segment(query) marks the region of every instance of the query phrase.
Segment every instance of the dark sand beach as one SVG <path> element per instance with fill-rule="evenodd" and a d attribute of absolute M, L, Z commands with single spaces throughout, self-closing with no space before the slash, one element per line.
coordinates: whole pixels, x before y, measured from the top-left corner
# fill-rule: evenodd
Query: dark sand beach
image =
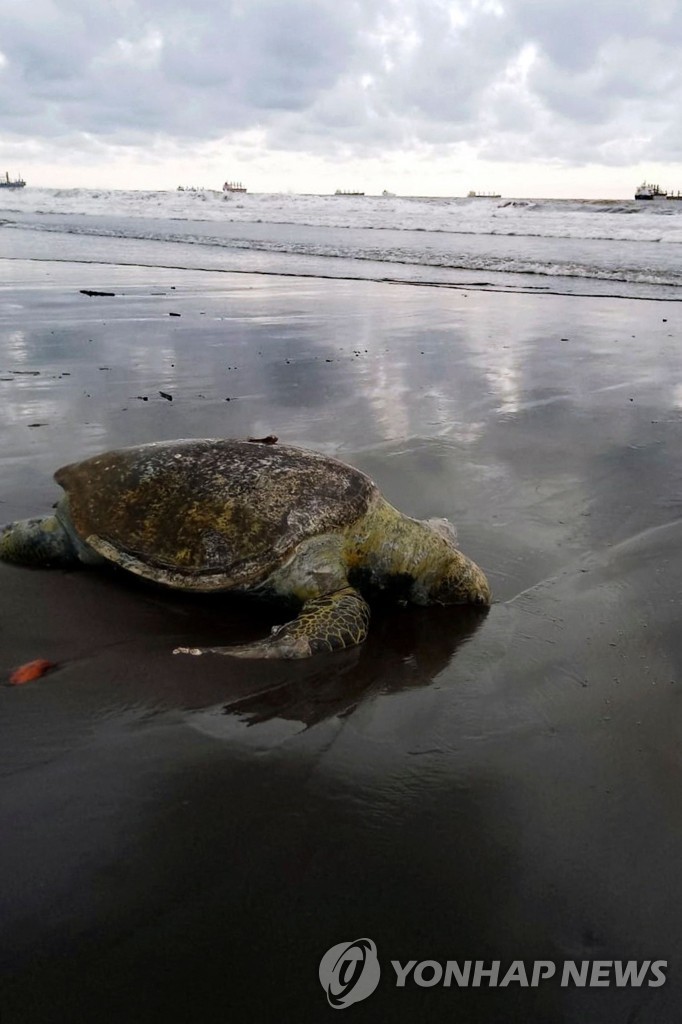
<path fill-rule="evenodd" d="M 682 644 L 679 629 L 682 570 L 682 334 L 680 304 L 228 274 L 6 260 L 0 264 L 0 521 L 47 512 L 59 494 L 50 474 L 60 465 L 104 448 L 173 437 L 277 435 L 281 441 L 318 448 L 370 473 L 392 503 L 413 516 L 447 516 L 456 523 L 462 549 L 487 570 L 496 602 L 483 618 L 456 610 L 379 612 L 363 648 L 292 665 L 171 656 L 176 645 L 255 640 L 277 620 L 269 610 L 167 593 L 111 574 L 33 571 L 0 564 L 0 675 L 36 657 L 56 662 L 58 669 L 25 687 L 0 687 L 0 923 L 2 1024 L 336 1020 L 316 975 L 322 954 L 333 944 L 367 935 L 377 943 L 383 979 L 373 996 L 347 1010 L 355 1021 L 671 1024 L 680 1020 L 682 932 Z M 668 961 L 663 987 L 564 988 L 554 978 L 535 988 L 396 987 L 390 960 Z"/>

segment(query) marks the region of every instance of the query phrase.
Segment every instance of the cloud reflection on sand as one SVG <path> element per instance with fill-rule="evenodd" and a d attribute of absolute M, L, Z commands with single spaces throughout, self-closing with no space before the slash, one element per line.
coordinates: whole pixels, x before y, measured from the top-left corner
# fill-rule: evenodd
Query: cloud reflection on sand
<path fill-rule="evenodd" d="M 633 443 L 660 451 L 677 417 L 681 351 L 669 339 L 671 321 L 663 304 L 435 291 L 358 282 L 329 282 L 109 267 L 13 263 L 10 268 L 23 302 L 1 307 L 0 425 L 5 436 L 4 497 L 10 517 L 34 512 L 57 496 L 49 478 L 56 466 L 106 447 L 181 436 L 260 436 L 266 433 L 348 458 L 372 473 L 396 505 L 415 515 L 448 515 L 459 522 L 463 546 L 479 545 L 478 555 L 494 571 L 532 577 L 539 559 L 545 567 L 608 536 L 619 513 L 614 502 L 595 507 L 593 498 L 617 472 L 622 476 L 634 456 L 618 459 Z M 674 498 L 671 476 L 649 459 L 645 468 L 653 486 Z M 627 516 L 635 525 L 650 512 L 631 494 Z M 23 479 L 33 476 L 30 491 L 11 485 L 15 464 Z M 115 298 L 86 297 L 82 287 L 115 291 Z M 396 467 L 395 453 L 416 453 Z"/>

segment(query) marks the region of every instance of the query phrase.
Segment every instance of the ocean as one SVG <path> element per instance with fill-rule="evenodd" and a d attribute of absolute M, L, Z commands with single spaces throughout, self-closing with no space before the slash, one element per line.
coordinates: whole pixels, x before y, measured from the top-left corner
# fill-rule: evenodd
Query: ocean
<path fill-rule="evenodd" d="M 682 298 L 682 202 L 590 201 L 576 200 L 297 195 L 293 194 L 226 194 L 216 191 L 144 191 L 30 188 L 0 194 L 0 256 L 267 274 L 371 280 L 483 290 L 677 300 Z"/>

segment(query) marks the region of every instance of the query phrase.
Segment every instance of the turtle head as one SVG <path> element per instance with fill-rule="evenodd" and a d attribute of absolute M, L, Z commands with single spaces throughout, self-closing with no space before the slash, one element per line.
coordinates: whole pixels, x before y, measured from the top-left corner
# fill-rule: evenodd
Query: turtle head
<path fill-rule="evenodd" d="M 53 516 L 16 521 L 0 528 L 0 560 L 17 564 L 36 566 L 67 566 L 78 562 L 78 553 L 69 535 L 57 517 Z"/>
<path fill-rule="evenodd" d="M 456 529 L 445 519 L 423 521 L 435 539 L 427 560 L 426 571 L 419 582 L 421 593 L 425 595 L 425 603 L 447 605 L 472 604 L 487 607 L 491 602 L 491 590 L 485 575 L 477 565 L 456 548 Z"/>
<path fill-rule="evenodd" d="M 434 574 L 428 582 L 428 604 L 455 605 L 470 604 L 486 607 L 490 605 L 492 598 L 491 589 L 483 571 L 472 561 L 456 550 L 445 562 L 440 572 Z"/>

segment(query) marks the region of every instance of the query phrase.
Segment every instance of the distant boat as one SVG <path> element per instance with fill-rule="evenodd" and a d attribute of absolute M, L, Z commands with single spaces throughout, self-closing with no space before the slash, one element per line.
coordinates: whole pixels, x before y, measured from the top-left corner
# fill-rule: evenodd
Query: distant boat
<path fill-rule="evenodd" d="M 346 190 L 337 189 L 335 192 L 335 196 L 342 196 L 349 197 L 347 196 L 358 197 L 366 195 L 363 191 Z"/>
<path fill-rule="evenodd" d="M 467 198 L 492 198 L 494 199 L 501 198 L 501 194 L 496 193 L 492 192 L 479 192 L 472 190 L 468 192 Z"/>
<path fill-rule="evenodd" d="M 636 190 L 634 198 L 637 200 L 652 200 L 667 199 L 667 192 L 661 189 L 658 185 L 645 182 L 643 182 Z"/>
<path fill-rule="evenodd" d="M 678 190 L 676 194 L 670 193 L 668 193 L 666 198 L 669 200 L 682 200 L 682 193 Z"/>
<path fill-rule="evenodd" d="M 247 188 L 240 182 L 234 182 L 226 181 L 223 185 L 222 190 L 227 193 L 247 193 Z"/>
<path fill-rule="evenodd" d="M 179 185 L 177 187 L 177 191 L 197 192 L 201 192 L 205 191 L 204 187 L 196 186 L 187 186 Z"/>
<path fill-rule="evenodd" d="M 396 196 L 396 194 L 395 193 L 385 189 L 382 192 L 382 196 L 385 197 L 392 198 Z"/>
<path fill-rule="evenodd" d="M 25 180 L 20 177 L 16 179 L 10 179 L 8 172 L 5 175 L 5 180 L 0 179 L 0 188 L 15 189 L 25 188 L 26 184 Z"/>

